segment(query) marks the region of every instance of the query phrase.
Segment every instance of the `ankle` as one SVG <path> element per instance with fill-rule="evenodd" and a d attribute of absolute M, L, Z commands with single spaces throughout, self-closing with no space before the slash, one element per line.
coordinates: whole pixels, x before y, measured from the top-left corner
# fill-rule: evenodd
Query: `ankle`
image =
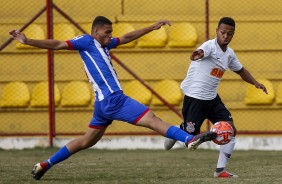
<path fill-rule="evenodd" d="M 41 162 L 40 165 L 42 169 L 42 171 L 46 172 L 50 167 L 48 168 L 49 163 L 46 161 L 45 162 Z"/>
<path fill-rule="evenodd" d="M 218 173 L 223 172 L 225 168 L 224 167 L 222 168 L 216 168 L 215 172 Z"/>

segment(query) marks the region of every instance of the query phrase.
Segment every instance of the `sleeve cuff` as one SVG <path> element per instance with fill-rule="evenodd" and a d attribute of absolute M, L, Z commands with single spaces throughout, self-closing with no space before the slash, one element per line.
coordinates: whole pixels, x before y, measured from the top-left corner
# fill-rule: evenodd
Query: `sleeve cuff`
<path fill-rule="evenodd" d="M 68 45 L 70 50 L 74 50 L 74 48 L 72 44 L 68 39 L 66 42 Z"/>

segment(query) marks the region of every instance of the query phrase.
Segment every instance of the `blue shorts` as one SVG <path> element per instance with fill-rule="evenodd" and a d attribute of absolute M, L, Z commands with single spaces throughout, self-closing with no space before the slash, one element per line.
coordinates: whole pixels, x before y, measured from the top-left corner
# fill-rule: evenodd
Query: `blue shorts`
<path fill-rule="evenodd" d="M 111 124 L 113 120 L 123 121 L 128 123 L 135 124 L 149 111 L 148 107 L 129 97 L 125 95 L 122 91 L 119 91 L 112 94 L 101 101 L 96 100 L 94 106 L 94 110 L 93 117 L 90 122 L 89 127 L 99 129 L 104 128 Z"/>

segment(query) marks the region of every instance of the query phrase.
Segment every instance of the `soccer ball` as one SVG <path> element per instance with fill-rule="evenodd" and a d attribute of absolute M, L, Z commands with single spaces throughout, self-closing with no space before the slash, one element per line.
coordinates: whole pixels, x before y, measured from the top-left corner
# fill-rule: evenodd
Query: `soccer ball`
<path fill-rule="evenodd" d="M 229 143 L 234 135 L 234 131 L 231 125 L 228 123 L 224 121 L 220 121 L 218 122 L 217 122 L 212 126 L 210 130 L 211 132 L 215 132 L 217 135 L 217 136 L 214 140 L 213 138 L 213 142 L 219 145 L 223 145 Z"/>

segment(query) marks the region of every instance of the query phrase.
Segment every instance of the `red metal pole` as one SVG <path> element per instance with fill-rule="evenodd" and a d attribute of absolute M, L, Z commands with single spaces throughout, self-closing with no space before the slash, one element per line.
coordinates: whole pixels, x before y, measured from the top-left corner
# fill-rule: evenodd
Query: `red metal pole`
<path fill-rule="evenodd" d="M 55 137 L 55 116 L 54 97 L 54 54 L 52 50 L 48 49 L 48 75 L 49 95 L 49 141 L 50 147 L 53 147 L 53 137 Z M 47 16 L 46 15 L 47 21 L 47 38 L 49 39 L 53 39 L 53 13 L 52 0 L 46 0 L 46 4 Z"/>
<path fill-rule="evenodd" d="M 209 0 L 206 0 L 205 11 L 205 15 L 206 29 L 206 40 L 209 40 Z"/>
<path fill-rule="evenodd" d="M 205 7 L 205 24 L 206 26 L 205 25 L 206 29 L 206 40 L 209 40 L 209 0 L 206 0 Z M 208 132 L 210 129 L 210 122 L 207 118 L 206 122 L 206 126 Z"/>

